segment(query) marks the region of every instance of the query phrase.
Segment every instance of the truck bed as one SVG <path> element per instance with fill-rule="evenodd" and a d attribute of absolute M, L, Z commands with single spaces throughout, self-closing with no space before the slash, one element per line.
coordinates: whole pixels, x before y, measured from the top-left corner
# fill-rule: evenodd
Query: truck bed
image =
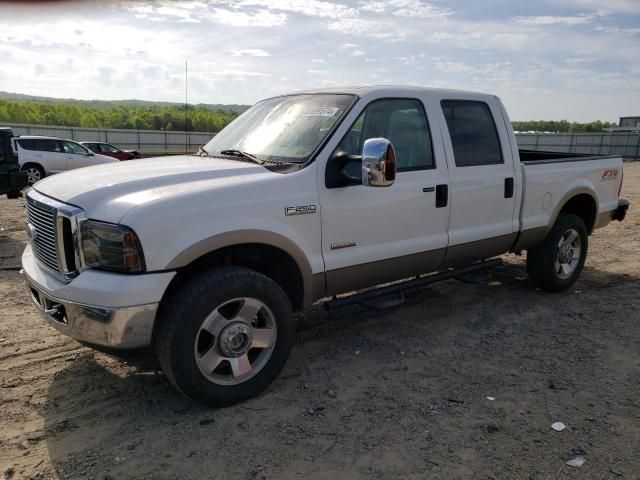
<path fill-rule="evenodd" d="M 562 152 L 554 152 L 533 150 L 519 149 L 520 162 L 529 165 L 553 163 L 588 161 L 600 159 L 614 158 L 617 156 L 611 155 L 604 156 L 600 155 L 574 153 Z"/>

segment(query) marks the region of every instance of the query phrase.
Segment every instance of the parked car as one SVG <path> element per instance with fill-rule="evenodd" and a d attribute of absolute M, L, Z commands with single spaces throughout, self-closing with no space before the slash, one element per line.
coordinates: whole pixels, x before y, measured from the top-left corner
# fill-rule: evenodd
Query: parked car
<path fill-rule="evenodd" d="M 19 136 L 13 138 L 13 148 L 18 157 L 18 161 L 22 171 L 26 172 L 28 179 L 28 184 L 32 185 L 49 175 L 78 168 L 106 163 L 113 163 L 118 161 L 111 157 L 95 154 L 76 141 L 56 137 L 38 136 Z"/>
<path fill-rule="evenodd" d="M 209 405 L 229 405 L 258 394 L 277 376 L 288 358 L 295 332 L 294 314 L 323 298 L 328 309 L 355 303 L 381 308 L 401 302 L 402 290 L 453 277 L 474 282 L 502 253 L 527 251 L 527 270 L 532 283 L 544 291 L 566 291 L 578 279 L 585 261 L 590 233 L 614 220 L 624 220 L 629 202 L 619 198 L 623 174 L 621 157 L 519 151 L 505 107 L 495 95 L 459 91 L 406 87 L 358 87 L 280 96 L 259 102 L 214 137 L 198 154 L 151 159 L 83 169 L 43 180 L 26 194 L 31 241 L 22 255 L 22 267 L 34 301 L 50 325 L 66 335 L 100 348 L 119 349 L 152 346 L 169 381 L 190 397 Z M 380 295 L 400 294 L 384 303 L 372 304 Z M 404 279 L 403 284 L 379 285 Z"/>
<path fill-rule="evenodd" d="M 141 158 L 140 154 L 135 150 L 123 150 L 118 148 L 111 144 L 102 142 L 79 142 L 95 153 L 96 153 L 112 157 L 122 161 L 125 160 L 137 159 Z"/>
<path fill-rule="evenodd" d="M 16 198 L 20 196 L 20 192 L 27 184 L 27 178 L 26 173 L 20 171 L 17 157 L 13 151 L 11 139 L 14 137 L 12 129 L 4 127 L 0 129 L 0 195 L 7 195 L 8 198 Z"/>

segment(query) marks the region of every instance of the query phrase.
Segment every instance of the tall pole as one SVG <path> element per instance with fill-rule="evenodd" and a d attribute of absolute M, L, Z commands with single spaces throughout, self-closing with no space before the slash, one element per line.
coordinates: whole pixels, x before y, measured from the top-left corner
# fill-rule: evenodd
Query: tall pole
<path fill-rule="evenodd" d="M 188 106 L 188 60 L 185 60 L 185 128 L 184 126 L 185 134 L 185 153 L 188 153 L 188 134 L 187 130 L 188 112 L 187 114 Z"/>

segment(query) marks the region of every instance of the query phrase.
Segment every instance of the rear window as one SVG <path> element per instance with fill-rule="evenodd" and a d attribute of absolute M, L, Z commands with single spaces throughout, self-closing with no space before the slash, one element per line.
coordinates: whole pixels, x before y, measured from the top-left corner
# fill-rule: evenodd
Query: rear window
<path fill-rule="evenodd" d="M 26 150 L 44 151 L 53 152 L 60 152 L 60 145 L 57 140 L 45 139 L 18 139 L 17 141 L 22 148 Z"/>
<path fill-rule="evenodd" d="M 455 100 L 445 100 L 440 103 L 446 120 L 454 152 L 455 164 L 459 167 L 498 164 L 503 163 L 503 159 L 498 134 L 491 111 L 486 103 L 477 101 Z"/>

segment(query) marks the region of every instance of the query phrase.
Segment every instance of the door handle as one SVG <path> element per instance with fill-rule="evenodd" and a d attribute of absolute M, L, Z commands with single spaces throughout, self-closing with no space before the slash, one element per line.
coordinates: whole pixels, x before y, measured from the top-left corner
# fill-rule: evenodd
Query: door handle
<path fill-rule="evenodd" d="M 444 184 L 436 185 L 436 198 L 435 202 L 436 208 L 441 208 L 447 206 L 448 202 L 448 185 Z"/>
<path fill-rule="evenodd" d="M 504 187 L 504 198 L 512 198 L 514 194 L 514 178 L 512 177 L 508 177 L 510 178 L 505 178 Z"/>

